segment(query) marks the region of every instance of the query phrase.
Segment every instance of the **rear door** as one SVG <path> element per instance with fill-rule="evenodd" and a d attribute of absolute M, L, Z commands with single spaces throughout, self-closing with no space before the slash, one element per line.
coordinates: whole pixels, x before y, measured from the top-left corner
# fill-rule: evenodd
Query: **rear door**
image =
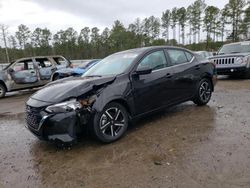
<path fill-rule="evenodd" d="M 54 64 L 49 60 L 51 59 L 49 59 L 45 57 L 46 58 L 35 58 L 37 67 L 38 69 L 39 75 L 41 80 L 50 80 L 52 73 L 52 71 L 56 68 Z"/>
<path fill-rule="evenodd" d="M 168 48 L 167 53 L 171 62 L 171 66 L 173 67 L 174 71 L 174 75 L 173 77 L 175 94 L 175 101 L 180 101 L 188 99 L 193 96 L 196 83 L 195 71 L 196 67 L 195 63 L 193 62 L 195 59 L 193 55 L 187 51 L 185 50 L 180 49 L 176 49 L 172 48 L 174 49 L 169 49 Z"/>

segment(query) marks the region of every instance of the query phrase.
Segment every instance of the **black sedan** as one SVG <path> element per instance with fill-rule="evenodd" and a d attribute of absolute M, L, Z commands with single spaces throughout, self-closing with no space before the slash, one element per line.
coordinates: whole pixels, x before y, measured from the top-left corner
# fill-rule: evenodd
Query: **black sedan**
<path fill-rule="evenodd" d="M 206 105 L 210 100 L 216 81 L 216 73 L 214 64 L 205 59 L 201 61 L 191 52 L 185 49 L 173 47 L 162 46 L 158 47 L 149 47 L 129 50 L 113 54 L 102 60 L 96 65 L 89 69 L 82 77 L 68 78 L 51 83 L 30 97 L 27 103 L 27 111 L 26 116 L 27 128 L 39 138 L 45 140 L 67 143 L 73 142 L 86 130 L 90 130 L 93 135 L 99 140 L 103 142 L 108 143 L 115 141 L 123 136 L 127 129 L 129 122 L 157 110 L 191 100 L 198 105 Z"/>

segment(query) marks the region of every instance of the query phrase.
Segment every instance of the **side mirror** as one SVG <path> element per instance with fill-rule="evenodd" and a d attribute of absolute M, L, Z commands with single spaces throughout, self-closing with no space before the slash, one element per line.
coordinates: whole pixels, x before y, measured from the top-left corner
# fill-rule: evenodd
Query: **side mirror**
<path fill-rule="evenodd" d="M 152 72 L 152 68 L 151 68 L 148 66 L 144 66 L 137 68 L 137 69 L 135 73 L 138 75 L 143 75 L 150 74 Z"/>
<path fill-rule="evenodd" d="M 15 71 L 11 68 L 9 68 L 8 71 L 8 73 L 13 73 Z"/>

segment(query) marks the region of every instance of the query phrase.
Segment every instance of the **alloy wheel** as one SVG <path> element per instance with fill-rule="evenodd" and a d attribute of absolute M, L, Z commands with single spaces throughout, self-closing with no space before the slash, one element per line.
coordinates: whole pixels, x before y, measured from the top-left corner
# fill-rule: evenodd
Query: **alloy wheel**
<path fill-rule="evenodd" d="M 212 91 L 208 82 L 204 81 L 200 86 L 199 93 L 200 99 L 203 100 L 201 101 L 205 103 L 209 101 L 211 97 Z"/>
<path fill-rule="evenodd" d="M 100 129 L 103 135 L 114 138 L 118 136 L 119 134 L 123 132 L 124 131 L 122 131 L 125 126 L 125 117 L 123 113 L 120 109 L 116 107 L 111 107 L 113 108 L 108 108 L 102 115 L 99 123 Z"/>

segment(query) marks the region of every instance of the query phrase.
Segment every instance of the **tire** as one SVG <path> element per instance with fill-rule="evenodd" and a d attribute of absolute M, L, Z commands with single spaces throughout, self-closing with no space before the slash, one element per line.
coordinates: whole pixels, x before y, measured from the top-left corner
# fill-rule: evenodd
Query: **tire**
<path fill-rule="evenodd" d="M 60 78 L 61 77 L 57 74 L 53 76 L 53 81 L 59 80 Z"/>
<path fill-rule="evenodd" d="M 127 111 L 123 106 L 118 103 L 113 102 L 108 104 L 104 107 L 104 108 L 101 113 L 97 113 L 94 118 L 93 127 L 93 133 L 97 140 L 98 140 L 105 143 L 110 143 L 115 141 L 119 139 L 123 136 L 127 129 L 128 125 L 128 115 Z"/>
<path fill-rule="evenodd" d="M 205 78 L 200 81 L 196 90 L 195 96 L 193 102 L 199 106 L 203 106 L 207 104 L 210 100 L 212 95 L 212 85 L 211 81 Z"/>
<path fill-rule="evenodd" d="M 0 98 L 1 98 L 5 97 L 6 91 L 6 89 L 4 85 L 2 84 L 0 84 Z"/>

